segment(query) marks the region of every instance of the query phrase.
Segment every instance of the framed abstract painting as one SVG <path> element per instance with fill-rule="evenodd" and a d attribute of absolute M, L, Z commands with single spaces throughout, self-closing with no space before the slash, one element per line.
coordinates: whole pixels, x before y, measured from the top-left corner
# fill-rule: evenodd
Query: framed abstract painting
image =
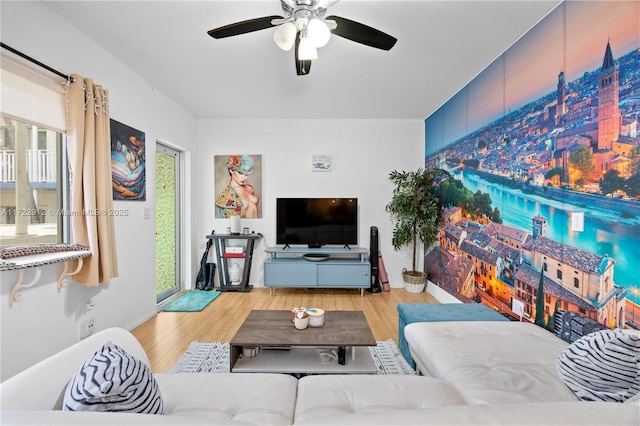
<path fill-rule="evenodd" d="M 112 119 L 110 120 L 111 140 L 111 157 L 112 179 L 113 200 L 121 200 L 146 201 L 146 165 L 145 142 L 145 133 Z"/>

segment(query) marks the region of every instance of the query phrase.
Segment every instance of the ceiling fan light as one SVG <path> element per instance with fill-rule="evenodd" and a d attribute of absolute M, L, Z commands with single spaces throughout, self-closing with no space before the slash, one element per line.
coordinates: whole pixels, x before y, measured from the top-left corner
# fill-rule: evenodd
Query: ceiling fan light
<path fill-rule="evenodd" d="M 295 41 L 297 30 L 295 25 L 291 22 L 286 22 L 278 27 L 273 34 L 274 40 L 277 46 L 283 50 L 288 51 L 291 49 Z"/>
<path fill-rule="evenodd" d="M 309 36 L 313 41 L 316 47 L 319 48 L 324 46 L 328 43 L 331 34 L 329 29 L 327 25 L 320 19 L 314 18 L 309 23 L 307 28 Z"/>
<path fill-rule="evenodd" d="M 307 37 L 302 37 L 300 41 L 298 49 L 298 59 L 303 60 L 312 60 L 317 59 L 317 50 L 315 45 L 311 39 Z"/>

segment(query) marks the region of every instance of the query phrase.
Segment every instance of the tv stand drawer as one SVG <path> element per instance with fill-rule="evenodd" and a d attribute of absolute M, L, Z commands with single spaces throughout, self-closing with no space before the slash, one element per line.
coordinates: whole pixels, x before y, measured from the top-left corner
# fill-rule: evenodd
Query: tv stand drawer
<path fill-rule="evenodd" d="M 295 257 L 279 257 L 273 256 L 264 262 L 264 283 L 266 287 L 296 287 L 307 288 L 311 287 L 334 288 L 367 288 L 371 285 L 370 271 L 371 265 L 364 257 L 362 251 L 357 251 L 354 257 L 331 258 L 321 261 L 310 261 L 299 256 Z"/>
<path fill-rule="evenodd" d="M 265 286 L 285 286 L 302 287 L 315 286 L 317 281 L 317 265 L 306 261 L 276 262 L 270 262 L 268 261 L 264 263 L 264 278 Z"/>
<path fill-rule="evenodd" d="M 370 286 L 370 263 L 343 262 L 334 264 L 317 264 L 317 285 L 320 287 L 352 287 L 357 288 Z"/>

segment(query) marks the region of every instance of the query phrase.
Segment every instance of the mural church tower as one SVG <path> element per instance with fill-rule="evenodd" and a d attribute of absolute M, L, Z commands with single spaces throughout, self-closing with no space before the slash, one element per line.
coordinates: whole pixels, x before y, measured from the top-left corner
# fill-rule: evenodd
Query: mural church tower
<path fill-rule="evenodd" d="M 608 42 L 606 47 L 602 69 L 598 76 L 598 120 L 597 118 L 598 130 L 597 141 L 594 147 L 594 165 L 593 178 L 600 179 L 611 167 L 611 162 L 615 155 L 612 149 L 613 142 L 618 140 L 621 128 L 621 118 L 619 110 L 619 72 L 618 65 L 615 63 L 611 49 L 610 42 Z"/>
<path fill-rule="evenodd" d="M 612 142 L 617 140 L 620 133 L 621 123 L 621 118 L 619 110 L 619 70 L 614 60 L 609 41 L 606 47 L 602 69 L 598 78 L 598 139 L 597 144 L 598 150 L 612 148 Z"/>

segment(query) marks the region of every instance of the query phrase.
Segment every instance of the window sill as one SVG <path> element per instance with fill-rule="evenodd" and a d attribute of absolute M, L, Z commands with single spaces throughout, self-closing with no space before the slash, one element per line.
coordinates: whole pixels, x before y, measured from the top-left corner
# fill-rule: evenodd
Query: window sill
<path fill-rule="evenodd" d="M 19 270 L 19 277 L 18 281 L 11 291 L 10 296 L 11 302 L 15 303 L 22 299 L 18 291 L 24 288 L 33 286 L 38 283 L 41 273 L 41 267 L 47 265 L 60 263 L 64 263 L 64 267 L 58 276 L 57 282 L 58 288 L 62 288 L 66 286 L 68 281 L 68 277 L 78 272 L 82 267 L 84 258 L 91 256 L 91 252 L 87 247 L 86 249 L 32 254 L 4 259 L 0 259 L 0 271 Z M 36 271 L 33 279 L 30 283 L 25 283 L 25 271 L 32 268 Z M 70 266 L 75 259 L 77 265 L 75 269 L 71 271 Z"/>

